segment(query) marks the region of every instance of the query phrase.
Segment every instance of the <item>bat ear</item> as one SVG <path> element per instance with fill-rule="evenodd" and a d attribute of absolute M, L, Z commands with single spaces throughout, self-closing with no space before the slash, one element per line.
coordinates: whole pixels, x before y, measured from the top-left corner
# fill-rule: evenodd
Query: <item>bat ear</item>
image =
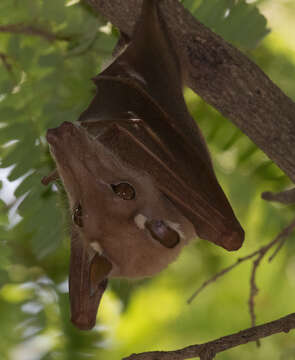
<path fill-rule="evenodd" d="M 173 248 L 179 243 L 180 239 L 178 232 L 173 229 L 164 222 L 165 221 L 159 220 L 155 220 L 154 219 L 146 221 L 145 226 L 149 231 L 153 238 L 161 243 L 164 247 L 169 248 Z"/>
<path fill-rule="evenodd" d="M 107 286 L 107 277 L 112 269 L 112 265 L 105 257 L 95 254 L 94 257 L 90 255 L 79 236 L 77 232 L 73 231 L 71 241 L 71 253 L 70 266 L 69 287 L 69 291 L 71 311 L 71 320 L 73 324 L 81 330 L 91 330 L 95 325 L 97 312 L 101 298 Z"/>
<path fill-rule="evenodd" d="M 91 261 L 90 266 L 89 275 L 90 289 L 90 293 L 87 295 L 94 296 L 98 292 L 100 292 L 101 288 L 101 284 L 104 282 L 111 271 L 112 270 L 112 266 L 111 262 L 109 262 L 107 258 L 101 255 L 97 254 L 95 254 L 95 255 Z"/>

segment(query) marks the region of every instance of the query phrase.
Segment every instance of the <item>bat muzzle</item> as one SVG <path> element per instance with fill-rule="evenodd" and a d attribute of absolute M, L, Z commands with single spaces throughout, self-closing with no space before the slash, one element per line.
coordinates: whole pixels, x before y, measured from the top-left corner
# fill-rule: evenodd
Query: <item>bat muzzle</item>
<path fill-rule="evenodd" d="M 46 139 L 49 144 L 53 146 L 57 145 L 65 136 L 74 136 L 76 135 L 78 130 L 74 124 L 66 121 L 67 122 L 63 122 L 60 126 L 55 128 L 49 129 L 48 130 L 46 134 Z"/>

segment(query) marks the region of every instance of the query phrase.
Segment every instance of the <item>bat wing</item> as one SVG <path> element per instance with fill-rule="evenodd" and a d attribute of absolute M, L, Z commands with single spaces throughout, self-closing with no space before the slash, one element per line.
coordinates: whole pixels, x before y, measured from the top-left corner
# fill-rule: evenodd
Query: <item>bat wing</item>
<path fill-rule="evenodd" d="M 182 94 L 180 69 L 177 58 L 168 38 L 164 23 L 160 18 L 157 0 L 144 0 L 142 14 L 131 40 L 125 51 L 105 70 L 95 78 L 97 94 L 88 108 L 79 119 L 89 132 L 98 137 L 124 161 L 135 168 L 149 173 L 155 180 L 158 187 L 192 223 L 197 233 L 201 238 L 206 239 L 229 250 L 234 250 L 240 247 L 244 238 L 244 232 L 234 214 L 231 207 L 216 178 L 205 142 L 196 124 L 188 112 Z M 101 137 L 101 128 L 108 129 Z M 105 127 L 108 122 L 115 125 Z"/>
<path fill-rule="evenodd" d="M 79 119 L 89 132 L 98 137 L 124 161 L 139 170 L 147 172 L 153 177 L 162 193 L 192 222 L 198 235 L 229 250 L 234 250 L 240 247 L 244 238 L 244 232 L 234 214 L 231 207 L 216 178 L 205 142 L 196 124 L 189 114 L 183 99 L 180 68 L 177 57 L 171 45 L 167 29 L 159 14 L 158 0 L 143 0 L 142 15 L 136 27 L 132 38 L 126 48 L 111 65 L 95 78 L 97 94 L 88 108 Z M 102 133 L 102 129 L 108 129 Z"/>
<path fill-rule="evenodd" d="M 160 1 L 156 0 L 143 0 L 142 12 L 131 39 L 126 40 L 126 35 L 123 34 L 117 44 L 124 43 L 121 47 L 124 51 L 119 52 L 120 54 L 107 68 L 94 78 L 94 80 L 98 87 L 98 91 L 103 95 L 104 88 L 98 83 L 104 79 L 130 82 L 130 86 L 138 87 L 142 89 L 163 109 L 169 117 L 171 124 L 183 134 L 188 142 L 199 151 L 210 164 L 211 160 L 204 139 L 197 125 L 188 112 L 183 95 L 181 70 L 177 55 L 168 36 L 169 32 L 161 16 L 158 5 Z M 111 117 L 118 116 L 118 112 L 124 113 L 128 110 L 133 110 L 124 105 L 124 101 L 128 94 L 120 93 L 119 97 L 115 94 L 107 99 L 104 97 L 107 101 L 102 108 L 96 97 L 85 112 L 81 114 L 80 120 L 94 116 L 97 118 L 97 110 L 99 109 L 99 119 L 107 119 Z"/>
<path fill-rule="evenodd" d="M 154 115 L 155 124 L 161 124 L 160 132 L 157 126 L 151 127 L 141 119 L 134 120 L 130 119 L 118 119 L 109 122 L 109 125 L 92 123 L 92 131 L 97 131 L 97 127 L 103 126 L 104 131 L 99 131 L 98 139 L 107 147 L 113 150 L 122 161 L 138 170 L 148 173 L 155 181 L 158 188 L 179 210 L 185 216 L 192 222 L 199 237 L 208 240 L 229 250 L 237 250 L 243 243 L 244 233 L 212 171 L 212 169 L 204 159 L 199 156 L 198 151 L 187 146 L 182 136 L 158 116 Z M 82 126 L 88 126 L 87 121 Z"/>

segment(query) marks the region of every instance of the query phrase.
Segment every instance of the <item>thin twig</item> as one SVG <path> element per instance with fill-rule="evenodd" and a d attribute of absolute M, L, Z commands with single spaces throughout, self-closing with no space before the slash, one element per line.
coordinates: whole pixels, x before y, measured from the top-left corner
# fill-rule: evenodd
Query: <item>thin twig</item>
<path fill-rule="evenodd" d="M 22 34 L 41 37 L 48 41 L 52 42 L 55 41 L 70 41 L 71 37 L 69 36 L 61 35 L 42 28 L 37 27 L 34 25 L 28 25 L 21 23 L 16 23 L 18 24 L 14 24 L 0 25 L 0 32 L 7 33 Z"/>
<path fill-rule="evenodd" d="M 0 58 L 8 72 L 11 73 L 12 73 L 12 67 L 8 60 L 9 56 L 6 54 L 2 52 L 0 52 Z"/>
<path fill-rule="evenodd" d="M 267 201 L 272 201 L 277 202 L 288 205 L 293 204 L 295 204 L 295 188 L 292 189 L 283 191 L 278 193 L 268 192 L 263 192 L 261 195 L 262 199 L 266 200 Z"/>
<path fill-rule="evenodd" d="M 238 259 L 235 263 L 225 268 L 204 282 L 193 294 L 188 300 L 188 303 L 191 303 L 199 294 L 205 288 L 210 284 L 213 283 L 240 264 L 250 259 L 254 258 L 250 279 L 250 293 L 248 302 L 251 321 L 252 326 L 255 326 L 256 322 L 255 307 L 255 297 L 258 294 L 259 290 L 256 284 L 256 276 L 258 268 L 262 260 L 268 251 L 272 248 L 277 244 L 279 245 L 271 256 L 270 255 L 269 262 L 275 257 L 286 241 L 287 238 L 295 228 L 295 219 L 275 237 L 276 238 L 271 241 L 257 250 L 243 257 Z"/>
<path fill-rule="evenodd" d="M 212 277 L 205 281 L 203 283 L 191 296 L 187 301 L 188 305 L 189 304 L 198 296 L 200 292 L 210 284 L 216 281 L 221 277 L 230 271 L 241 263 L 252 258 L 259 253 L 256 250 L 255 252 L 244 257 L 240 258 L 238 258 L 236 262 L 233 264 L 225 268 L 221 271 L 217 273 Z"/>
<path fill-rule="evenodd" d="M 259 290 L 256 284 L 256 275 L 258 267 L 266 254 L 273 246 L 279 243 L 278 247 L 274 253 L 269 259 L 269 261 L 273 259 L 276 254 L 277 254 L 279 249 L 281 249 L 287 238 L 294 229 L 295 227 L 295 218 L 291 223 L 278 234 L 275 239 L 265 246 L 261 247 L 259 250 L 259 254 L 257 258 L 253 263 L 250 281 L 250 294 L 248 303 L 252 326 L 256 326 L 255 303 L 255 298 L 258 294 Z M 259 341 L 257 341 L 257 345 L 260 345 Z"/>
<path fill-rule="evenodd" d="M 238 346 L 244 344 L 258 340 L 272 335 L 278 333 L 283 332 L 287 333 L 291 330 L 295 328 L 295 312 L 286 316 L 271 322 L 261 325 L 249 328 L 245 330 L 202 344 L 193 345 L 174 351 L 161 351 L 147 352 L 138 354 L 134 354 L 122 360 L 181 360 L 190 359 L 198 357 L 202 360 L 213 360 L 216 354 Z"/>
<path fill-rule="evenodd" d="M 269 258 L 268 261 L 271 262 L 279 252 L 280 251 L 287 240 L 287 238 L 282 238 L 284 239 L 281 239 L 277 247 L 273 253 Z"/>
<path fill-rule="evenodd" d="M 254 261 L 253 262 L 252 270 L 250 278 L 250 293 L 248 301 L 250 317 L 251 319 L 251 325 L 253 328 L 256 324 L 255 303 L 255 296 L 258 294 L 259 290 L 256 283 L 256 275 L 258 267 L 259 266 L 261 261 L 265 254 L 264 252 L 260 253 L 256 260 Z M 260 344 L 259 339 L 258 341 L 257 339 L 256 344 L 259 348 Z"/>
<path fill-rule="evenodd" d="M 277 243 L 279 244 L 273 254 L 269 257 L 268 261 L 271 262 L 278 253 L 282 247 L 285 243 L 289 235 L 293 232 L 295 225 L 295 220 L 291 222 L 289 226 L 288 226 L 279 234 L 275 240 L 277 240 L 273 245 Z"/>

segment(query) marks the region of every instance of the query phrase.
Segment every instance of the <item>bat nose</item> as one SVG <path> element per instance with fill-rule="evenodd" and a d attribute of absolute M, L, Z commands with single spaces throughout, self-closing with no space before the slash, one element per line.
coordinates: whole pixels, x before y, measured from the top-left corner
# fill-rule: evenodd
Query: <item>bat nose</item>
<path fill-rule="evenodd" d="M 74 124 L 66 121 L 67 122 L 63 122 L 59 127 L 53 128 L 48 130 L 46 134 L 46 139 L 49 144 L 52 145 L 56 144 L 65 134 L 74 135 L 76 129 Z"/>

